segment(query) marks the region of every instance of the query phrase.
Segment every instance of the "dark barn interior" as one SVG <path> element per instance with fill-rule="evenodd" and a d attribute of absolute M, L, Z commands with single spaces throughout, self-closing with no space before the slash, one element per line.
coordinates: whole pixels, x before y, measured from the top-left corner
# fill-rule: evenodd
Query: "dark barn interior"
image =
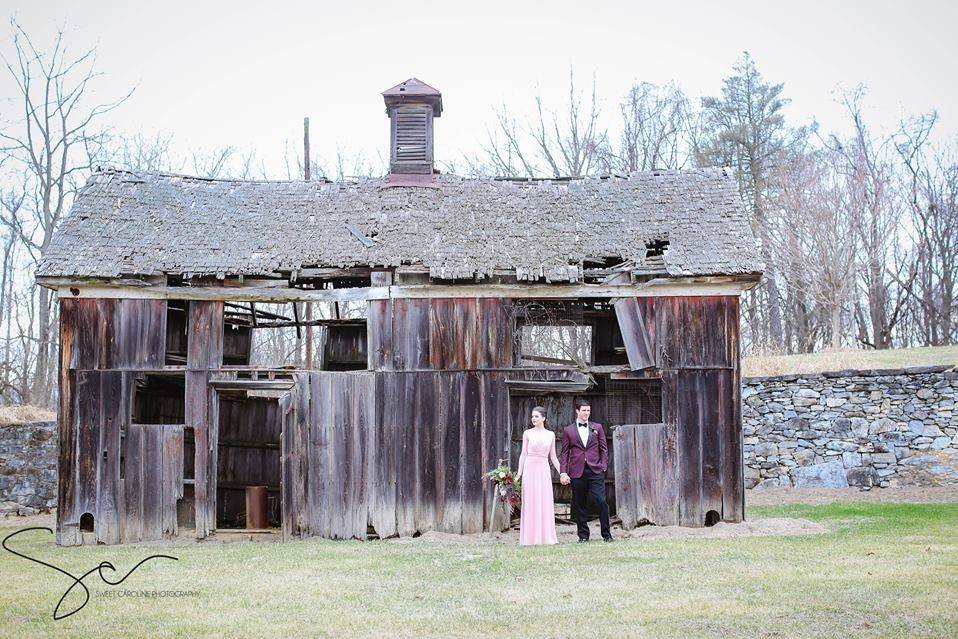
<path fill-rule="evenodd" d="M 214 180 L 103 168 L 83 188 L 38 268 L 38 282 L 58 292 L 60 313 L 59 482 L 56 542 L 67 545 L 220 535 L 349 538 L 412 536 L 431 530 L 470 534 L 495 528 L 493 485 L 482 475 L 505 459 L 515 467 L 532 406 L 545 405 L 550 429 L 572 423 L 574 400 L 590 400 L 593 420 L 605 424 L 611 458 L 605 481 L 612 511 L 626 529 L 646 523 L 702 526 L 745 517 L 739 381 L 739 295 L 759 279 L 761 267 L 733 178 L 726 170 L 655 171 L 577 180 L 471 179 L 437 174 L 432 164 L 432 125 L 443 109 L 439 92 L 413 79 L 384 93 L 392 124 L 390 174 L 384 178 L 274 182 Z M 569 491 L 554 478 L 556 502 L 569 504 Z"/>

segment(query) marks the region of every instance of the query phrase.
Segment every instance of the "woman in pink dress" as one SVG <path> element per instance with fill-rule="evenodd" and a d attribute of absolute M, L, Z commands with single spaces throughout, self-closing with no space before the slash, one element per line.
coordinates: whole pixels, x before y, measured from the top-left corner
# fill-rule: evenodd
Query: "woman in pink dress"
<path fill-rule="evenodd" d="M 533 427 L 524 431 L 521 451 L 516 478 L 521 478 L 520 537 L 520 545 L 553 544 L 558 543 L 555 525 L 552 476 L 549 467 L 550 460 L 558 473 L 560 466 L 555 447 L 555 433 L 546 428 L 545 409 L 541 407 L 535 407 L 532 412 L 531 419 Z"/>

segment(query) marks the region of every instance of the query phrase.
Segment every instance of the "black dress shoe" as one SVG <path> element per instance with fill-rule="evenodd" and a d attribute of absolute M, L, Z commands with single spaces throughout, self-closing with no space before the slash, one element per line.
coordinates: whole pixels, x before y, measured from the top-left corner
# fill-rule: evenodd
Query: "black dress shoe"
<path fill-rule="evenodd" d="M 610 536 L 610 537 L 603 538 L 605 542 L 613 542 L 614 540 L 614 538 Z"/>
<path fill-rule="evenodd" d="M 578 543 L 586 543 L 590 540 L 586 538 L 579 538 L 577 542 Z"/>

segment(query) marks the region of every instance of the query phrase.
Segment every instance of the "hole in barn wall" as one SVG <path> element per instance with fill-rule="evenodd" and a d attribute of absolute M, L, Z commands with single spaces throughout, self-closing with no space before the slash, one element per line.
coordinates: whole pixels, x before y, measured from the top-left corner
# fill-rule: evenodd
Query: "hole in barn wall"
<path fill-rule="evenodd" d="M 250 324 L 249 364 L 258 367 L 291 367 L 318 370 L 364 370 L 368 368 L 366 302 L 321 303 L 252 304 L 246 303 L 233 305 L 232 321 L 239 322 L 244 316 Z M 343 287 L 356 287 L 359 280 L 343 280 Z M 237 311 L 241 308 L 245 309 L 245 316 Z M 365 278 L 365 286 L 369 286 L 369 278 Z M 228 352 L 223 357 L 232 357 Z"/>
<path fill-rule="evenodd" d="M 216 523 L 218 529 L 277 528 L 281 526 L 282 505 L 281 486 L 282 482 L 281 459 L 282 417 L 279 402 L 274 398 L 250 396 L 244 392 L 219 393 L 219 414 L 217 444 Z M 184 473 L 194 474 L 193 469 L 184 467 Z"/>
<path fill-rule="evenodd" d="M 713 526 L 721 520 L 720 516 L 718 512 L 714 510 L 711 510 L 706 513 L 705 522 L 704 526 L 709 527 Z"/>
<path fill-rule="evenodd" d="M 88 512 L 82 514 L 80 518 L 80 532 L 94 532 L 94 524 L 95 522 L 93 514 Z"/>
<path fill-rule="evenodd" d="M 167 304 L 166 331 L 165 365 L 185 365 L 186 361 L 187 341 L 187 311 L 188 305 L 185 300 L 169 300 Z"/>
<path fill-rule="evenodd" d="M 607 422 L 614 425 L 629 424 L 655 424 L 662 423 L 664 419 L 662 405 L 662 380 L 657 378 L 650 379 L 631 379 L 621 380 L 603 379 L 606 401 Z"/>
<path fill-rule="evenodd" d="M 184 426 L 183 459 L 183 496 L 177 500 L 176 506 L 178 527 L 186 529 L 195 528 L 195 436 L 193 428 Z"/>

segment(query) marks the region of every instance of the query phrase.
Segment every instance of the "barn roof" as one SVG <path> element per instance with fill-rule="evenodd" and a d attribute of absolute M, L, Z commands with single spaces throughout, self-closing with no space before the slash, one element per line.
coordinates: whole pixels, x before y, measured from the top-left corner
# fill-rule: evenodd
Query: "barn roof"
<path fill-rule="evenodd" d="M 53 238 L 36 272 L 39 277 L 116 277 L 126 275 L 180 274 L 186 276 L 265 275 L 311 267 L 394 266 L 421 263 L 437 278 L 482 278 L 499 269 L 515 270 L 520 280 L 580 281 L 583 259 L 617 257 L 643 263 L 649 241 L 668 240 L 663 269 L 671 276 L 751 274 L 761 271 L 756 242 L 731 174 L 725 169 L 642 172 L 623 177 L 565 180 L 517 181 L 438 175 L 435 188 L 387 187 L 383 179 L 371 178 L 337 182 L 211 180 L 175 175 L 100 168 L 79 192 L 70 212 Z"/>

